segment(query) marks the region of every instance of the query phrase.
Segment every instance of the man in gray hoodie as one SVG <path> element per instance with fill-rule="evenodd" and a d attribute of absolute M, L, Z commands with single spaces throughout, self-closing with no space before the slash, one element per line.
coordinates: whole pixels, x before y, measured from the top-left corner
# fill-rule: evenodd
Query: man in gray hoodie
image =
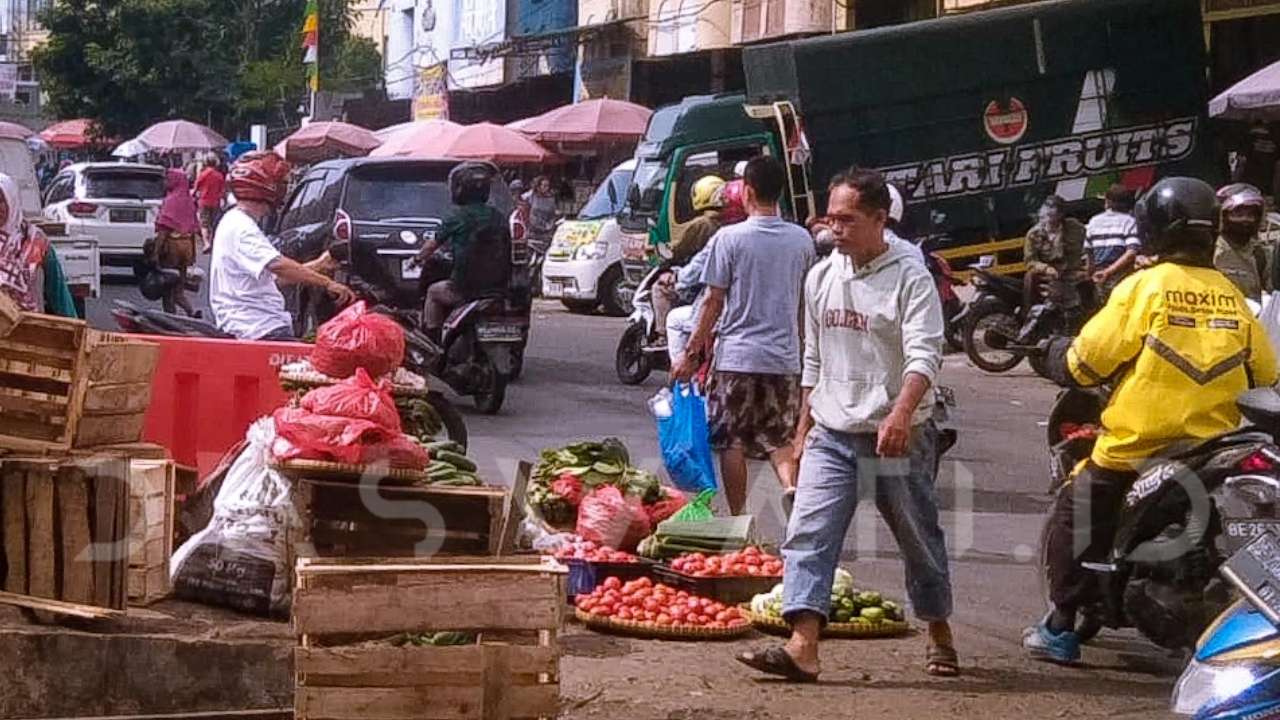
<path fill-rule="evenodd" d="M 934 382 L 941 365 L 943 336 L 942 309 L 931 276 L 901 243 L 888 243 L 883 232 L 891 201 L 883 176 L 874 171 L 856 169 L 836 176 L 831 182 L 827 219 L 834 231 L 836 252 L 811 270 L 805 284 L 805 344 L 802 381 L 802 408 L 794 448 L 801 460 L 796 498 L 782 551 L 785 562 L 783 613 L 793 630 L 787 645 L 738 656 L 752 668 L 798 681 L 814 681 L 819 671 L 818 638 L 829 612 L 830 590 L 845 538 L 861 495 L 873 496 L 905 559 L 907 591 L 915 614 L 929 625 L 926 672 L 951 677 L 959 671 L 948 621 L 952 606 L 948 561 L 934 484 L 937 428 L 929 421 Z"/>

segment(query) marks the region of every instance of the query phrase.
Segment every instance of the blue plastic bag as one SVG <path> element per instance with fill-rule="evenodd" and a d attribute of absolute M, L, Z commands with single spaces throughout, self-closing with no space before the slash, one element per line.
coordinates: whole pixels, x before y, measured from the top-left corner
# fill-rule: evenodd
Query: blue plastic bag
<path fill-rule="evenodd" d="M 665 466 L 675 486 L 685 492 L 696 493 L 717 488 L 716 478 L 707 422 L 705 401 L 692 386 L 678 382 L 671 393 L 663 393 L 651 403 L 657 424 L 658 438 Z"/>

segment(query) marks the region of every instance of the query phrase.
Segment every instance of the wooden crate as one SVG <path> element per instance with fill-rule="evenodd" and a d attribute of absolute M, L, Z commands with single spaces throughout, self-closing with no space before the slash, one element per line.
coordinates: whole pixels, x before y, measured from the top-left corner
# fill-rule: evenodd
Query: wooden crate
<path fill-rule="evenodd" d="M 129 510 L 127 480 L 128 464 L 123 456 L 99 455 L 87 458 L 7 458 L 0 462 L 0 514 L 2 518 L 4 587 L 0 602 L 96 619 L 125 610 Z"/>
<path fill-rule="evenodd" d="M 538 562 L 493 564 L 490 558 L 440 564 L 417 560 L 376 559 L 356 562 L 303 559 L 298 560 L 292 619 L 299 641 L 295 654 L 295 719 L 300 720 L 513 720 L 556 717 L 559 711 L 559 648 L 557 635 L 563 610 L 563 574 Z M 388 640 L 401 633 L 432 630 L 478 632 L 475 644 L 449 647 L 394 647 Z"/>
<path fill-rule="evenodd" d="M 159 346 L 122 335 L 89 330 L 82 321 L 27 313 L 6 337 L 0 338 L 0 449 L 24 453 L 37 452 L 62 453 L 73 447 L 82 448 L 136 442 L 141 438 L 146 410 L 150 402 L 151 379 L 159 356 Z"/>
<path fill-rule="evenodd" d="M 142 438 L 146 412 L 151 400 L 151 383 L 159 358 L 160 346 L 128 335 L 90 331 L 87 341 L 88 349 L 83 376 L 84 392 L 80 416 L 75 427 L 74 447 L 85 448 L 138 442 Z"/>
<path fill-rule="evenodd" d="M 377 479 L 365 479 L 365 483 L 301 479 L 294 484 L 294 501 L 300 522 L 300 532 L 294 539 L 295 552 L 301 556 L 330 557 L 408 557 L 436 554 L 478 555 L 496 555 L 501 541 L 508 494 L 506 488 L 486 487 L 408 487 Z"/>
<path fill-rule="evenodd" d="M 0 338 L 6 337 L 19 322 L 22 314 L 20 309 L 16 302 L 10 298 L 7 294 L 0 292 Z"/>
<path fill-rule="evenodd" d="M 170 594 L 169 562 L 173 552 L 175 497 L 177 466 L 172 460 L 154 460 L 130 458 L 130 549 L 127 579 L 128 599 L 131 604 L 148 605 Z"/>

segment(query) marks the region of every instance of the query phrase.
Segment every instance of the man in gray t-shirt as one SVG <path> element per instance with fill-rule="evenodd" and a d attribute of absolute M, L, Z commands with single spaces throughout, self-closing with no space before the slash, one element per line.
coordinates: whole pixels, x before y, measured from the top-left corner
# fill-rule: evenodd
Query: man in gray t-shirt
<path fill-rule="evenodd" d="M 750 216 L 746 221 L 720 229 L 714 237 L 714 246 L 702 279 L 708 290 L 687 348 L 673 368 L 673 379 L 688 380 L 711 350 L 716 324 L 713 371 L 706 389 L 712 446 L 719 451 L 726 499 L 732 512 L 741 513 L 746 503 L 747 458 L 769 459 L 784 489 L 793 489 L 796 470 L 792 441 L 800 402 L 799 379 L 800 366 L 799 316 L 805 275 L 817 256 L 809 232 L 778 217 L 778 203 L 787 179 L 779 161 L 766 156 L 752 160 L 744 171 L 745 203 Z"/>

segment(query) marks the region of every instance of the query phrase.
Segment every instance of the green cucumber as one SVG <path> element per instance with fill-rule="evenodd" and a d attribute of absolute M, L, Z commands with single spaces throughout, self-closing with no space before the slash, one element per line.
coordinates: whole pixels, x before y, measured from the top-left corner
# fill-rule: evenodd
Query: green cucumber
<path fill-rule="evenodd" d="M 437 441 L 424 444 L 424 447 L 433 454 L 437 452 L 448 452 L 460 454 L 465 454 L 465 448 L 458 443 L 450 440 L 445 440 L 441 441 Z"/>
<path fill-rule="evenodd" d="M 434 459 L 448 463 L 461 470 L 472 472 L 476 471 L 479 467 L 475 463 L 464 455 L 446 450 L 432 452 Z"/>

